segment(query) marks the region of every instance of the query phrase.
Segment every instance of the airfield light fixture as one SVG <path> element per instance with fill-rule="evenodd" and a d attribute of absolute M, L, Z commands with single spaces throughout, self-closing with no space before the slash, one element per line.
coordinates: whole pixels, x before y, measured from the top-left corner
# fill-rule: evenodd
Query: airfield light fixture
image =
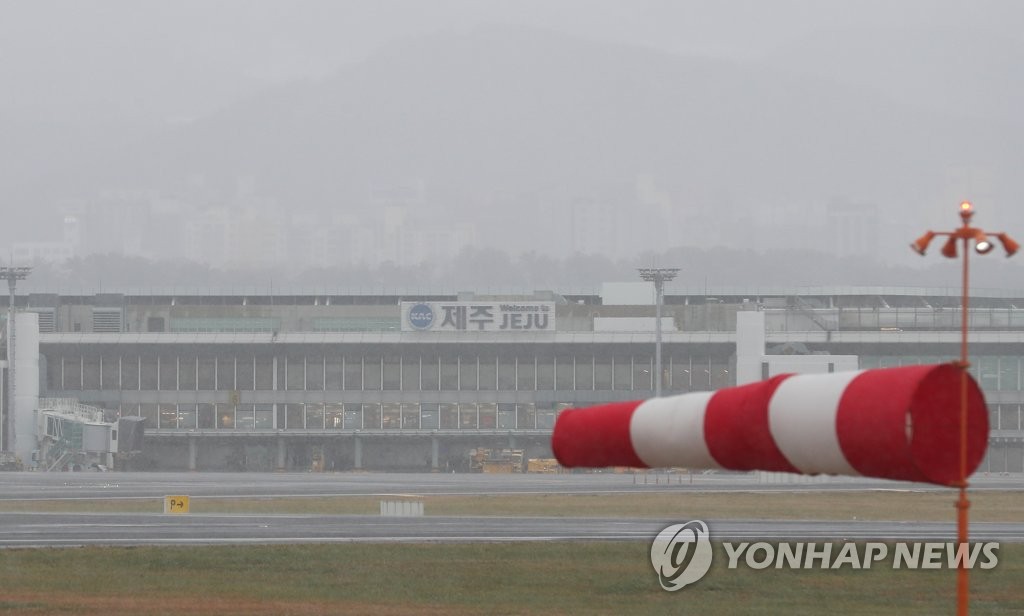
<path fill-rule="evenodd" d="M 993 242 L 989 241 L 985 233 L 980 230 L 977 230 L 974 237 L 975 245 L 975 251 L 980 254 L 986 254 L 994 248 Z"/>
<path fill-rule="evenodd" d="M 936 234 L 932 231 L 928 231 L 914 242 L 911 244 L 911 248 L 920 255 L 924 256 L 928 246 Z"/>
<path fill-rule="evenodd" d="M 1005 233 L 997 233 L 996 235 L 1003 247 L 1007 258 L 1015 254 L 1020 249 L 1020 245 Z"/>
<path fill-rule="evenodd" d="M 958 257 L 957 238 L 955 237 L 949 237 L 941 249 L 941 253 L 944 257 L 954 259 Z"/>

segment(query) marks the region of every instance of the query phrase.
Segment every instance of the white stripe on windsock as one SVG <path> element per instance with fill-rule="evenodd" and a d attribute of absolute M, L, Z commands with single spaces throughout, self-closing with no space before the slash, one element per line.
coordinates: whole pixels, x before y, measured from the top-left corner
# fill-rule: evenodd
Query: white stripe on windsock
<path fill-rule="evenodd" d="M 769 424 L 773 440 L 791 464 L 805 474 L 825 474 L 860 475 L 849 463 L 841 449 L 836 421 L 840 401 L 846 388 L 862 371 L 825 374 L 792 376 L 781 383 L 769 402 Z"/>
<path fill-rule="evenodd" d="M 704 433 L 704 419 L 707 405 L 714 392 L 701 392 L 662 398 L 652 398 L 641 403 L 635 410 L 630 420 L 630 439 L 637 456 L 651 468 L 678 466 L 694 468 L 722 468 L 709 452 Z"/>

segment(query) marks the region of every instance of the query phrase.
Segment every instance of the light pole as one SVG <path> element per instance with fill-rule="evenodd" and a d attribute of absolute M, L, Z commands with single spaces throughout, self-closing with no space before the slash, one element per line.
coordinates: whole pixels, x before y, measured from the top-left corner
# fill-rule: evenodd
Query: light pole
<path fill-rule="evenodd" d="M 15 398 L 15 293 L 17 280 L 26 279 L 32 268 L 27 266 L 0 266 L 0 278 L 6 279 L 9 287 L 9 306 L 7 320 L 7 343 L 8 365 L 7 402 L 4 406 L 4 417 L 0 425 L 0 448 L 4 451 L 14 451 L 15 432 L 13 423 Z"/>
<path fill-rule="evenodd" d="M 661 397 L 662 371 L 661 345 L 662 339 L 661 309 L 663 298 L 663 286 L 665 282 L 674 280 L 680 268 L 638 268 L 641 278 L 646 281 L 654 282 L 656 294 L 655 351 L 655 397 Z"/>
<path fill-rule="evenodd" d="M 959 462 L 960 471 L 959 496 L 957 503 L 958 550 L 968 550 L 968 511 L 970 504 L 967 498 L 967 448 L 968 386 L 968 330 L 969 276 L 968 265 L 971 241 L 979 254 L 986 254 L 995 247 L 982 229 L 969 226 L 973 213 L 973 205 L 967 201 L 960 203 L 961 226 L 951 232 L 927 232 L 910 245 L 912 249 L 923 256 L 932 239 L 937 236 L 944 236 L 948 238 L 940 251 L 943 256 L 954 259 L 958 256 L 957 244 L 962 242 L 963 250 L 961 313 L 961 352 L 958 364 L 961 370 Z M 958 615 L 965 616 L 968 612 L 968 571 L 965 565 L 965 559 L 960 559 L 958 567 L 957 596 L 958 600 Z M 994 233 L 995 237 L 999 238 L 1008 258 L 1018 251 L 1020 245 L 1005 233 Z"/>

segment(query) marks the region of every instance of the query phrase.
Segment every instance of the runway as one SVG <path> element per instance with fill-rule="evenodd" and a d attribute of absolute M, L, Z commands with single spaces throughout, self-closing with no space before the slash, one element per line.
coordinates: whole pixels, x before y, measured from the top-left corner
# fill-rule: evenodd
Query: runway
<path fill-rule="evenodd" d="M 651 540 L 665 526 L 689 520 L 637 518 L 519 517 L 389 517 L 358 515 L 208 514 L 167 515 L 158 513 L 0 513 L 0 547 L 107 545 L 183 545 L 382 542 L 608 540 Z M 568 494 L 785 490 L 948 490 L 932 486 L 844 478 L 815 483 L 763 485 L 751 474 L 720 475 L 682 476 L 661 475 L 657 480 L 615 474 L 509 475 L 348 474 L 60 473 L 0 473 L 0 500 L 69 499 L 137 499 L 184 493 L 193 497 L 352 496 L 403 496 L 453 494 Z M 955 540 L 954 523 L 761 520 L 705 520 L 715 540 L 764 541 L 796 539 L 820 540 Z M 971 541 L 1024 542 L 1024 523 L 971 523 Z M 974 489 L 1021 490 L 1024 484 L 1019 476 L 975 478 Z"/>
<path fill-rule="evenodd" d="M 795 476 L 772 483 L 777 477 L 764 478 L 754 473 L 724 473 L 696 474 L 678 473 L 618 474 L 614 473 L 518 474 L 342 473 L 100 473 L 94 472 L 60 473 L 0 472 L 0 500 L 108 498 L 151 498 L 171 494 L 226 497 L 441 495 L 522 494 L 588 494 L 667 491 L 727 492 L 774 491 L 853 491 L 872 490 L 953 491 L 934 485 L 848 477 L 807 477 Z M 1024 475 L 973 476 L 971 490 L 1024 490 Z"/>
<path fill-rule="evenodd" d="M 0 547 L 63 547 L 89 545 L 198 545 L 368 542 L 482 542 L 580 540 L 651 540 L 665 527 L 685 520 L 598 518 L 499 517 L 447 517 L 389 518 L 376 516 L 274 515 L 217 515 L 0 513 Z M 824 541 L 864 540 L 955 541 L 955 525 L 944 523 L 818 521 L 744 521 L 706 520 L 714 540 L 747 541 L 768 541 L 798 539 Z M 972 541 L 1024 542 L 1024 524 L 975 523 L 971 528 Z"/>

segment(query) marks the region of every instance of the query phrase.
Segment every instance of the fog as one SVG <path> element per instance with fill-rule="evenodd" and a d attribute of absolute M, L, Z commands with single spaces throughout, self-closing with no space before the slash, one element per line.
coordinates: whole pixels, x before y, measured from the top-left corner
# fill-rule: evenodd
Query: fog
<path fill-rule="evenodd" d="M 956 268 L 914 255 L 906 246 L 926 229 L 952 229 L 960 200 L 974 200 L 980 227 L 1024 234 L 1021 119 L 1024 7 L 1015 2 L 633 2 L 591 1 L 279 2 L 239 0 L 170 2 L 0 1 L 0 196 L 5 216 L 0 235 L 4 261 L 37 265 L 27 289 L 52 287 L 280 285 L 337 286 L 583 286 L 631 276 L 635 266 L 682 265 L 681 284 L 956 284 Z M 1000 260 L 978 282 L 992 286 L 1017 286 L 1018 265 Z"/>

